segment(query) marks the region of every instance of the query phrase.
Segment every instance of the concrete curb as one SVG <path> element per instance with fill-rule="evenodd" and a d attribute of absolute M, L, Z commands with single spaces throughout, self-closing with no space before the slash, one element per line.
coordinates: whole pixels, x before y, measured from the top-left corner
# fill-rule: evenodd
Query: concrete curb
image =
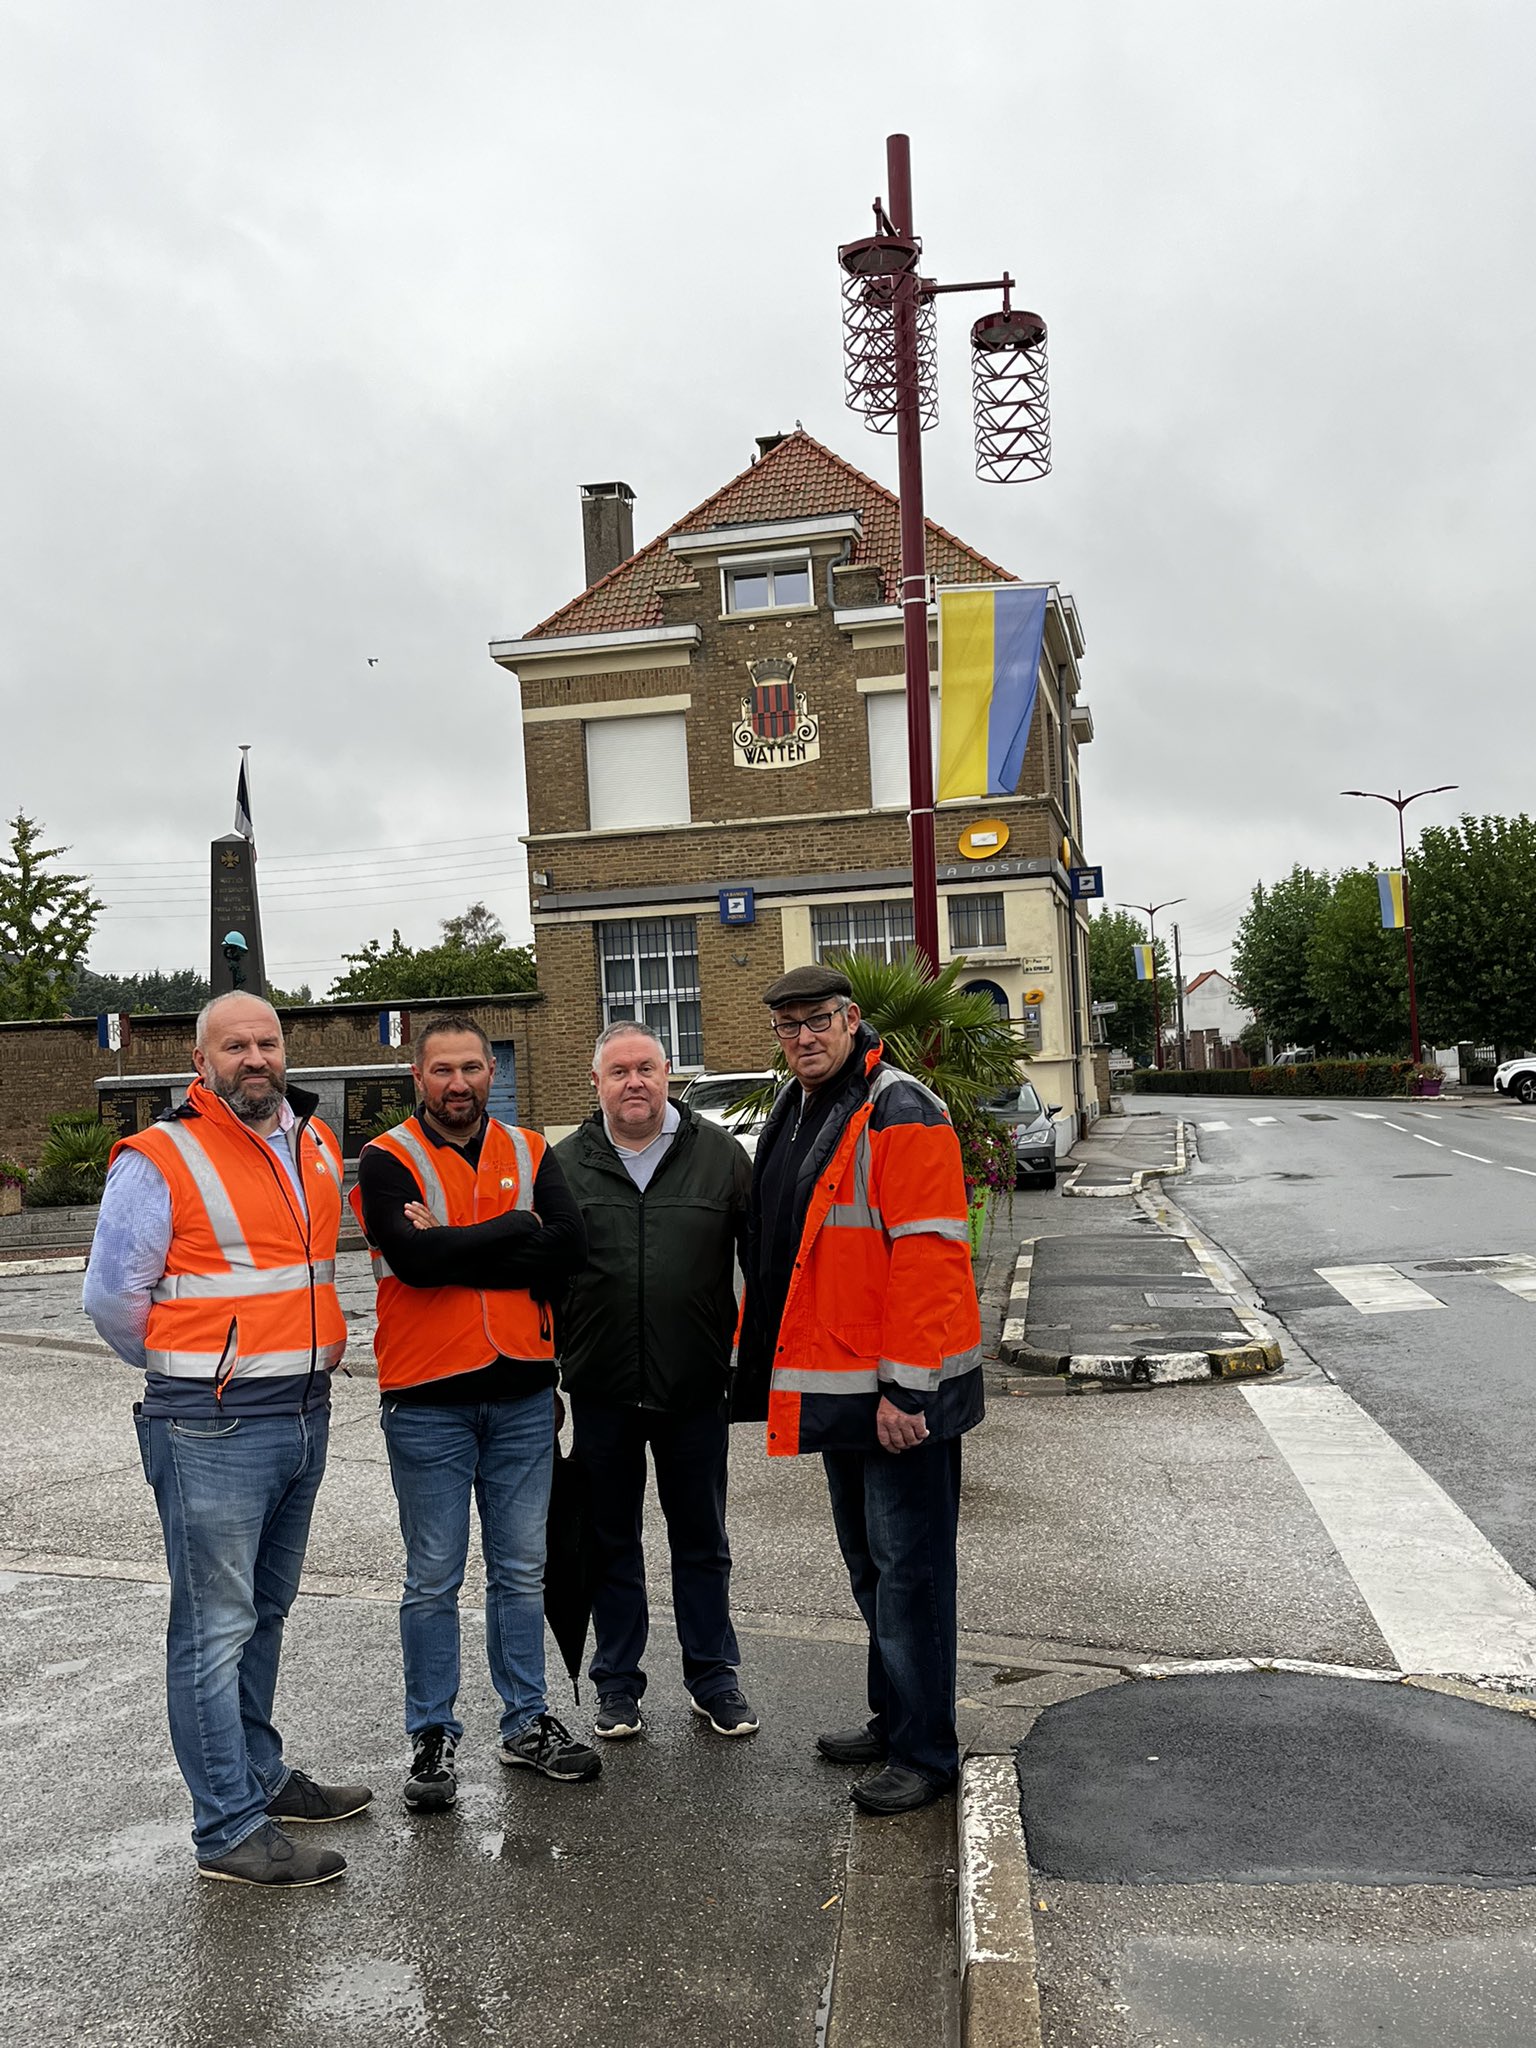
<path fill-rule="evenodd" d="M 1140 1168 L 1133 1171 L 1129 1179 L 1123 1182 L 1083 1186 L 1078 1181 L 1088 1162 L 1079 1165 L 1072 1180 L 1060 1190 L 1063 1197 L 1091 1198 L 1100 1197 L 1122 1198 L 1138 1195 L 1147 1180 L 1174 1177 L 1187 1173 L 1190 1160 L 1190 1126 L 1180 1120 L 1175 1123 L 1175 1158 L 1173 1164 Z"/>
<path fill-rule="evenodd" d="M 1016 1760 L 1010 1755 L 969 1757 L 963 1765 L 959 1795 L 959 1951 L 962 2048 L 1038 2048 L 1042 2038 L 1029 1869 L 1020 1813 L 1020 1792 Z"/>

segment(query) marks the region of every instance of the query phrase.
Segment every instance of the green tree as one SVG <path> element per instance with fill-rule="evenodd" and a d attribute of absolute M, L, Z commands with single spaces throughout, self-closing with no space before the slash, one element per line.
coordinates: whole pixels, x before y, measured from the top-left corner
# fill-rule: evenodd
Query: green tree
<path fill-rule="evenodd" d="M 1232 955 L 1233 979 L 1243 1002 L 1254 1011 L 1278 1049 L 1288 1044 L 1312 1046 L 1323 1052 L 1339 1044 L 1329 1012 L 1313 993 L 1309 984 L 1309 949 L 1317 922 L 1331 899 L 1334 887 L 1328 874 L 1297 866 L 1282 880 L 1267 887 L 1256 883 L 1250 904 L 1236 930 Z"/>
<path fill-rule="evenodd" d="M 41 846 L 42 826 L 20 811 L 12 821 L 9 852 L 0 855 L 0 1019 L 46 1019 L 68 1014 L 71 983 L 86 955 L 102 902 L 93 896 L 87 877 L 49 868 L 68 848 Z"/>
<path fill-rule="evenodd" d="M 1536 1043 L 1536 820 L 1521 813 L 1513 817 L 1464 815 L 1455 826 L 1426 828 L 1409 858 L 1410 901 L 1421 1026 L 1426 1043 L 1446 1045 L 1466 1040 L 1513 1052 Z"/>
<path fill-rule="evenodd" d="M 1375 871 L 1345 871 L 1334 878 L 1331 897 L 1318 913 L 1307 944 L 1307 985 L 1310 995 L 1330 1019 L 1326 1043 L 1358 1053 L 1404 1055 L 1409 1047 L 1405 954 L 1402 932 L 1382 929 L 1379 893 Z"/>
<path fill-rule="evenodd" d="M 1133 946 L 1146 943 L 1147 931 L 1141 920 L 1125 910 L 1106 907 L 1089 920 L 1089 970 L 1093 1001 L 1115 1003 L 1115 1012 L 1104 1020 L 1110 1043 L 1136 1059 L 1145 1061 L 1154 1059 L 1155 1021 L 1153 983 L 1136 978 Z M 1176 1027 L 1176 993 L 1163 940 L 1157 940 L 1154 958 L 1165 1036 Z"/>
<path fill-rule="evenodd" d="M 435 946 L 415 950 L 404 943 L 397 928 L 387 948 L 373 938 L 360 951 L 343 955 L 350 967 L 331 986 L 330 1000 L 362 1000 L 389 1003 L 421 1002 L 449 996 L 481 996 L 533 990 L 537 982 L 532 950 L 508 944 L 500 919 L 479 901 L 460 915 L 441 920 L 442 941 Z"/>
<path fill-rule="evenodd" d="M 70 1014 L 86 1016 L 109 1012 L 127 1012 L 137 1014 L 172 1014 L 198 1011 L 211 997 L 211 984 L 192 967 L 165 973 L 155 970 L 125 975 L 104 974 L 82 965 L 75 973 L 68 995 Z"/>

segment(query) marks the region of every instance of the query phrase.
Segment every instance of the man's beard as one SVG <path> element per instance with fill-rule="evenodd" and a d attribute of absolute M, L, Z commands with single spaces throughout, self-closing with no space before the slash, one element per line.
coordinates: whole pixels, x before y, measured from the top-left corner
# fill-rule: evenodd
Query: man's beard
<path fill-rule="evenodd" d="M 247 1079 L 236 1078 L 228 1082 L 215 1075 L 212 1079 L 213 1092 L 230 1107 L 239 1120 L 252 1124 L 263 1122 L 278 1112 L 284 1099 L 286 1072 L 276 1082 L 265 1076 L 259 1084 L 254 1077 Z"/>
<path fill-rule="evenodd" d="M 467 1130 L 478 1126 L 484 1112 L 484 1104 L 471 1096 L 464 1102 L 450 1102 L 445 1099 L 430 1111 L 435 1120 L 447 1127 L 459 1130 Z"/>

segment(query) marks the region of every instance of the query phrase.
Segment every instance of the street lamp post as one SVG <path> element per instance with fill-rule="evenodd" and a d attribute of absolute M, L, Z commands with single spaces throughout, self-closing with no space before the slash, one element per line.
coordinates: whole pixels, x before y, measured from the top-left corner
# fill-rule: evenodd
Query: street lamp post
<path fill-rule="evenodd" d="M 1458 785 L 1441 785 L 1405 796 L 1400 789 L 1395 795 L 1357 790 L 1342 791 L 1343 796 L 1384 801 L 1396 810 L 1399 826 L 1400 858 L 1403 892 L 1403 921 L 1410 1032 L 1412 1058 L 1416 1064 L 1422 1063 L 1422 1045 L 1419 1027 L 1412 934 L 1412 921 L 1407 867 L 1404 813 L 1410 804 L 1429 795 L 1454 791 Z"/>
<path fill-rule="evenodd" d="M 909 137 L 900 133 L 887 137 L 887 206 L 874 203 L 875 234 L 842 247 L 846 396 L 869 430 L 897 437 L 901 549 L 901 601 L 906 692 L 915 949 L 929 974 L 936 972 L 939 953 L 932 752 L 929 697 L 928 608 L 921 432 L 937 421 L 935 297 L 944 292 L 1002 290 L 1002 310 L 975 322 L 972 338 L 977 473 L 983 480 L 1006 482 L 1046 475 L 1051 468 L 1044 323 L 1038 316 L 1011 308 L 1012 278 L 945 285 L 919 274 L 922 245 L 913 225 Z"/>
<path fill-rule="evenodd" d="M 1147 905 L 1132 903 L 1120 903 L 1117 907 L 1139 911 L 1148 918 L 1148 941 L 1151 948 L 1155 1039 L 1154 1055 L 1156 1069 L 1162 1070 L 1164 1063 L 1161 1024 L 1160 991 L 1156 957 L 1155 917 L 1160 911 L 1184 902 L 1184 897 Z"/>

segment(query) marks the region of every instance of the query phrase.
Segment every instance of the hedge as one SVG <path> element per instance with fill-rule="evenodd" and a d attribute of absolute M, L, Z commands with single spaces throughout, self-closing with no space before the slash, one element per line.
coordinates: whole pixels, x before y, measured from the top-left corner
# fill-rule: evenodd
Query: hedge
<path fill-rule="evenodd" d="M 1386 1097 L 1408 1095 L 1415 1070 L 1412 1060 L 1377 1058 L 1364 1060 L 1322 1059 L 1297 1065 L 1207 1070 L 1137 1070 L 1132 1079 L 1133 1091 L 1140 1093 Z"/>

